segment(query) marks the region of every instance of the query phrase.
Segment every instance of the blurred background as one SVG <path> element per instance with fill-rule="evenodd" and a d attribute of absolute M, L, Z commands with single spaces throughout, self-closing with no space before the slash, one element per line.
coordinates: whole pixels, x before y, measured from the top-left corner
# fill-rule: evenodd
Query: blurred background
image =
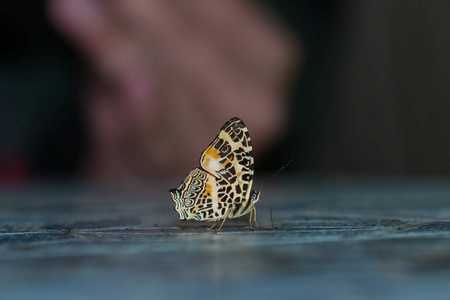
<path fill-rule="evenodd" d="M 450 43 L 448 38 L 450 26 L 450 1 L 399 1 L 376 0 L 354 1 L 179 1 L 135 0 L 131 1 L 43 0 L 18 1 L 5 0 L 0 3 L 0 182 L 14 184 L 44 179 L 84 179 L 94 182 L 111 182 L 125 184 L 169 176 L 180 178 L 197 165 L 200 154 L 218 133 L 221 126 L 234 115 L 242 118 L 248 127 L 252 138 L 257 172 L 274 172 L 293 157 L 294 163 L 286 171 L 326 174 L 397 174 L 450 175 Z"/>

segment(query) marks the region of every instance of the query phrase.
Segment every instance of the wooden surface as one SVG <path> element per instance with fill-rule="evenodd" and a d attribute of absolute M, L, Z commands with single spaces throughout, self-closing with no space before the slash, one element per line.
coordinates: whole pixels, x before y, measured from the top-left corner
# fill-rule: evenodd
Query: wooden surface
<path fill-rule="evenodd" d="M 26 190 L 8 189 L 0 192 L 0 299 L 290 299 L 425 299 L 450 299 L 450 180 L 419 178 L 310 178 L 285 175 L 282 180 L 266 183 L 261 198 L 273 208 L 275 228 L 270 230 L 269 211 L 262 205 L 258 206 L 258 220 L 263 229 L 250 231 L 246 219 L 229 221 L 220 233 L 205 231 L 203 223 L 178 221 L 167 189 L 178 185 L 179 181 L 158 184 L 138 193 L 92 190 L 80 187 L 55 185 L 39 185 Z"/>

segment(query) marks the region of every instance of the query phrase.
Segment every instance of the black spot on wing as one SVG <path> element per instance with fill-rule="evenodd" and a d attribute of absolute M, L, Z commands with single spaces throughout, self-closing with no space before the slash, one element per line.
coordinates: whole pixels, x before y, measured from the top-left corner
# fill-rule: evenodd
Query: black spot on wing
<path fill-rule="evenodd" d="M 236 185 L 236 192 L 237 194 L 241 194 L 242 192 L 240 185 Z"/>
<path fill-rule="evenodd" d="M 249 173 L 246 173 L 242 175 L 242 179 L 245 181 L 249 182 L 249 181 L 253 180 L 253 175 Z"/>

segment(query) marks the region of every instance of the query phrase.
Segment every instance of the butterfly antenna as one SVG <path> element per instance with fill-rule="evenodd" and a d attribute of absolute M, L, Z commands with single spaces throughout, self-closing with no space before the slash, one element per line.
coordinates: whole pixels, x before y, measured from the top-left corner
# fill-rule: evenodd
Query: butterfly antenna
<path fill-rule="evenodd" d="M 275 173 L 269 178 L 269 180 L 273 179 L 276 176 L 282 171 L 290 164 L 293 162 L 293 159 L 290 159 L 288 162 Z M 260 191 L 262 189 L 263 185 L 262 183 L 257 190 L 258 191 Z"/>
<path fill-rule="evenodd" d="M 275 173 L 269 178 L 269 180 L 273 179 L 273 178 L 286 168 L 287 166 L 293 162 L 293 159 L 290 159 L 288 162 Z M 272 229 L 274 229 L 273 217 L 272 208 L 261 200 L 258 201 L 270 210 L 270 214 L 271 224 Z M 263 185 L 263 184 L 256 190 L 260 191 L 262 189 Z"/>

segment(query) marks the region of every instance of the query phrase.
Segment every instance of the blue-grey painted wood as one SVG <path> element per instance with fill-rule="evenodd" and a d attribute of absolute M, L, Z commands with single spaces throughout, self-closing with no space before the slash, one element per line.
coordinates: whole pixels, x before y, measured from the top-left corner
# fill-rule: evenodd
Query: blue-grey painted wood
<path fill-rule="evenodd" d="M 262 205 L 257 206 L 258 220 L 263 229 L 250 231 L 246 218 L 226 223 L 222 231 L 217 233 L 204 230 L 210 223 L 178 222 L 168 190 L 173 182 L 159 184 L 135 193 L 42 185 L 26 190 L 5 190 L 0 193 L 0 299 L 7 299 L 208 299 L 380 299 L 445 299 L 450 293 L 450 180 L 418 178 L 333 178 L 297 177 L 285 175 L 283 180 L 265 184 L 260 198 L 273 208 L 275 228 L 270 230 L 269 211 Z"/>

